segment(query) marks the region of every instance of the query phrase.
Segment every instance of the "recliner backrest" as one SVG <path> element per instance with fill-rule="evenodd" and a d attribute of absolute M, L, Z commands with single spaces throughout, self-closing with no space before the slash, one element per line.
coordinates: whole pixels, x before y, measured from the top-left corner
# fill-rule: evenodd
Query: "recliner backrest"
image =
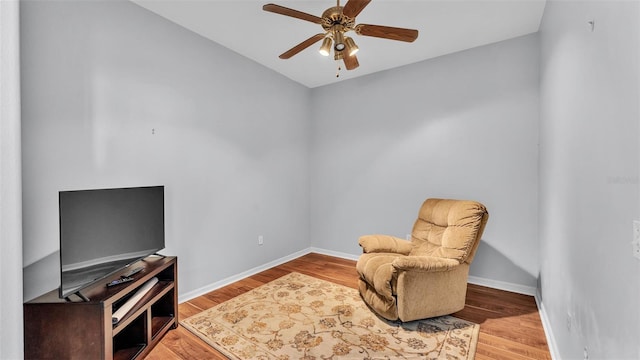
<path fill-rule="evenodd" d="M 442 199 L 427 199 L 423 204 L 419 212 L 418 218 L 414 224 L 412 234 L 412 250 L 410 255 L 423 255 L 454 259 L 471 264 L 488 218 L 488 213 L 484 205 L 474 201 Z"/>

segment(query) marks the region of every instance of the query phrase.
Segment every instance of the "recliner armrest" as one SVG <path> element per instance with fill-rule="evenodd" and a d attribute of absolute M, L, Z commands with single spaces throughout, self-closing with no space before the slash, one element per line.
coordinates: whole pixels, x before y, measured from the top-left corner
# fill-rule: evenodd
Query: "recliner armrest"
<path fill-rule="evenodd" d="M 460 265 L 459 261 L 452 259 L 427 256 L 408 256 L 395 259 L 392 264 L 395 269 L 405 271 L 412 270 L 412 271 L 435 272 L 449 271 Z"/>
<path fill-rule="evenodd" d="M 396 237 L 388 235 L 366 235 L 359 238 L 359 244 L 362 248 L 364 253 L 374 253 L 378 252 L 393 253 L 408 255 L 412 249 L 412 242 Z"/>

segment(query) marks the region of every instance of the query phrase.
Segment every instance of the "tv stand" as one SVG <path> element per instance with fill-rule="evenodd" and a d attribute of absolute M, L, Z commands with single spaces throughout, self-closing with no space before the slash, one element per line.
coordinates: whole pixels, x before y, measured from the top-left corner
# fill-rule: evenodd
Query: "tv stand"
<path fill-rule="evenodd" d="M 177 258 L 152 256 L 130 265 L 144 268 L 134 276 L 135 280 L 125 284 L 113 287 L 106 287 L 105 283 L 117 279 L 130 269 L 126 268 L 83 290 L 84 294 L 76 293 L 82 300 L 71 301 L 71 297 L 59 299 L 57 289 L 24 304 L 25 359 L 85 359 L 128 360 L 144 358 L 159 341 L 166 332 L 178 326 L 177 277 Z M 154 277 L 159 280 L 116 324 L 112 324 L 112 314 L 132 297 L 141 286 Z"/>

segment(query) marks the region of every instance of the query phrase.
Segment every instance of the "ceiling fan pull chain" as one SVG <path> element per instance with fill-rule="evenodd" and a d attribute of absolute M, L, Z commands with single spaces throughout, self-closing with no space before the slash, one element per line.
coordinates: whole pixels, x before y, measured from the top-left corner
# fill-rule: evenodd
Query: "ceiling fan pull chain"
<path fill-rule="evenodd" d="M 336 73 L 336 77 L 337 79 L 340 75 L 340 73 L 339 73 L 341 69 L 340 62 L 338 61 L 340 60 L 336 61 L 337 69 Z"/>

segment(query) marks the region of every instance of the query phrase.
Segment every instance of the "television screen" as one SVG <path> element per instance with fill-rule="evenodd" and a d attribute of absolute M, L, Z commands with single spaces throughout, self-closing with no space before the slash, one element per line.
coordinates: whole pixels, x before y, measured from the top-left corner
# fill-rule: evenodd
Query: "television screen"
<path fill-rule="evenodd" d="M 164 187 L 160 186 L 146 187 L 70 191 L 59 191 L 60 247 L 61 276 L 60 297 L 65 298 L 72 294 L 144 257 L 163 249 L 165 244 L 164 221 Z"/>

